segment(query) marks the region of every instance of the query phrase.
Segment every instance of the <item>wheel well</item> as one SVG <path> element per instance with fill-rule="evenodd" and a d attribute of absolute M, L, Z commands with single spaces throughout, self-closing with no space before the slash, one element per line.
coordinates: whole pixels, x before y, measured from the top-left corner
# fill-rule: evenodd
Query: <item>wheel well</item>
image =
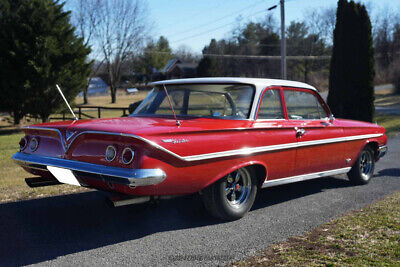
<path fill-rule="evenodd" d="M 378 152 L 379 146 L 377 142 L 371 142 L 367 143 L 365 147 L 369 147 L 374 151 L 374 155 L 376 159 L 378 155 Z"/>
<path fill-rule="evenodd" d="M 257 177 L 258 185 L 260 188 L 264 182 L 266 178 L 267 172 L 266 173 L 266 169 L 263 165 L 257 164 L 253 165 L 248 166 L 248 168 L 251 168 L 254 174 Z"/>

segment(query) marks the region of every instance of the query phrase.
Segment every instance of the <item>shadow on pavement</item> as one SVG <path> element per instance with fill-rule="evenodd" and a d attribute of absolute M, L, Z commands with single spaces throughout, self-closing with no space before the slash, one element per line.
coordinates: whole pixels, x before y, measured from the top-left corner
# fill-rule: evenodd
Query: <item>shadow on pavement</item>
<path fill-rule="evenodd" d="M 40 199 L 1 204 L 0 209 L 0 265 L 26 265 L 46 261 L 65 255 L 137 239 L 160 232 L 191 228 L 223 223 L 210 217 L 203 208 L 199 197 L 195 195 L 162 201 L 158 206 L 146 204 L 116 208 L 112 208 L 106 205 L 104 195 L 97 192 L 84 193 L 52 197 Z M 329 189 L 347 187 L 351 185 L 344 179 L 328 177 L 326 178 L 271 188 L 260 191 L 252 210 L 263 208 L 293 199 L 317 193 Z"/>
<path fill-rule="evenodd" d="M 400 168 L 390 168 L 382 170 L 381 170 L 374 176 L 376 177 L 387 176 L 396 177 L 400 177 Z"/>

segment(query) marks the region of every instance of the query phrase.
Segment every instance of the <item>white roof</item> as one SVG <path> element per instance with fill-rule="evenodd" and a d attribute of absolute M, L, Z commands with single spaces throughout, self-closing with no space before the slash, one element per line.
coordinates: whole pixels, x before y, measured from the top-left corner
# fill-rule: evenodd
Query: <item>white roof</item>
<path fill-rule="evenodd" d="M 275 79 L 252 78 L 230 77 L 214 77 L 212 78 L 196 78 L 178 79 L 159 81 L 151 83 L 148 85 L 173 84 L 179 84 L 202 83 L 235 83 L 250 84 L 255 85 L 257 89 L 261 89 L 270 86 L 282 86 L 302 88 L 311 89 L 317 91 L 314 87 L 305 83 L 294 81 Z"/>

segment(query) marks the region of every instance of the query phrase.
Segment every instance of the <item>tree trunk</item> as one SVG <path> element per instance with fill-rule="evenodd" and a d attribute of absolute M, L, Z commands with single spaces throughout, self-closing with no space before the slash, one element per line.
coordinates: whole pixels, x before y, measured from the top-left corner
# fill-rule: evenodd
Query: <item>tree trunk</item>
<path fill-rule="evenodd" d="M 116 103 L 116 88 L 111 87 L 110 90 L 111 88 L 111 103 L 114 103 L 112 104 Z"/>
<path fill-rule="evenodd" d="M 49 115 L 42 115 L 40 116 L 42 120 L 42 123 L 48 122 L 49 120 Z"/>
<path fill-rule="evenodd" d="M 86 86 L 86 87 L 83 91 L 83 104 L 88 104 L 87 93 L 88 86 Z"/>
<path fill-rule="evenodd" d="M 13 113 L 14 125 L 19 125 L 23 116 L 21 113 L 22 112 L 14 111 Z"/>
<path fill-rule="evenodd" d="M 308 83 L 309 77 L 309 70 L 310 68 L 308 60 L 305 60 L 304 69 L 304 82 L 307 83 Z"/>

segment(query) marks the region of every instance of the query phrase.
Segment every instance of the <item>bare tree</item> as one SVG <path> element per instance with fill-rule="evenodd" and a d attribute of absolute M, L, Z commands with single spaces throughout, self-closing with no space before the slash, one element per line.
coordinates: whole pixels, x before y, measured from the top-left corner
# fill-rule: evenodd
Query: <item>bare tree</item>
<path fill-rule="evenodd" d="M 96 55 L 97 51 L 93 44 L 93 36 L 96 28 L 99 22 L 97 16 L 95 15 L 99 6 L 100 0 L 76 0 L 74 7 L 76 8 L 72 13 L 72 21 L 76 28 L 77 33 L 83 40 L 85 45 L 92 47 L 91 58 L 97 58 Z M 83 100 L 84 104 L 88 103 L 87 93 L 90 82 L 93 77 L 98 70 L 101 66 L 103 62 L 99 61 L 93 66 L 84 89 L 83 90 Z"/>
<path fill-rule="evenodd" d="M 332 7 L 316 9 L 310 10 L 306 12 L 305 17 L 307 18 L 305 21 L 306 25 L 308 28 L 310 33 L 317 35 L 323 40 L 324 40 L 326 44 L 333 44 L 333 32 L 335 27 L 336 21 L 336 7 L 332 5 Z"/>
<path fill-rule="evenodd" d="M 95 44 L 101 52 L 109 79 L 112 103 L 116 103 L 116 90 L 121 78 L 123 67 L 130 55 L 141 47 L 146 36 L 148 28 L 146 24 L 146 19 L 147 15 L 146 8 L 140 0 L 103 0 L 98 2 L 94 14 L 98 22 L 94 28 L 94 37 L 96 40 Z"/>
<path fill-rule="evenodd" d="M 174 51 L 173 55 L 178 58 L 185 62 L 194 62 L 199 61 L 199 56 L 194 54 L 190 47 L 183 45 L 181 45 Z"/>

